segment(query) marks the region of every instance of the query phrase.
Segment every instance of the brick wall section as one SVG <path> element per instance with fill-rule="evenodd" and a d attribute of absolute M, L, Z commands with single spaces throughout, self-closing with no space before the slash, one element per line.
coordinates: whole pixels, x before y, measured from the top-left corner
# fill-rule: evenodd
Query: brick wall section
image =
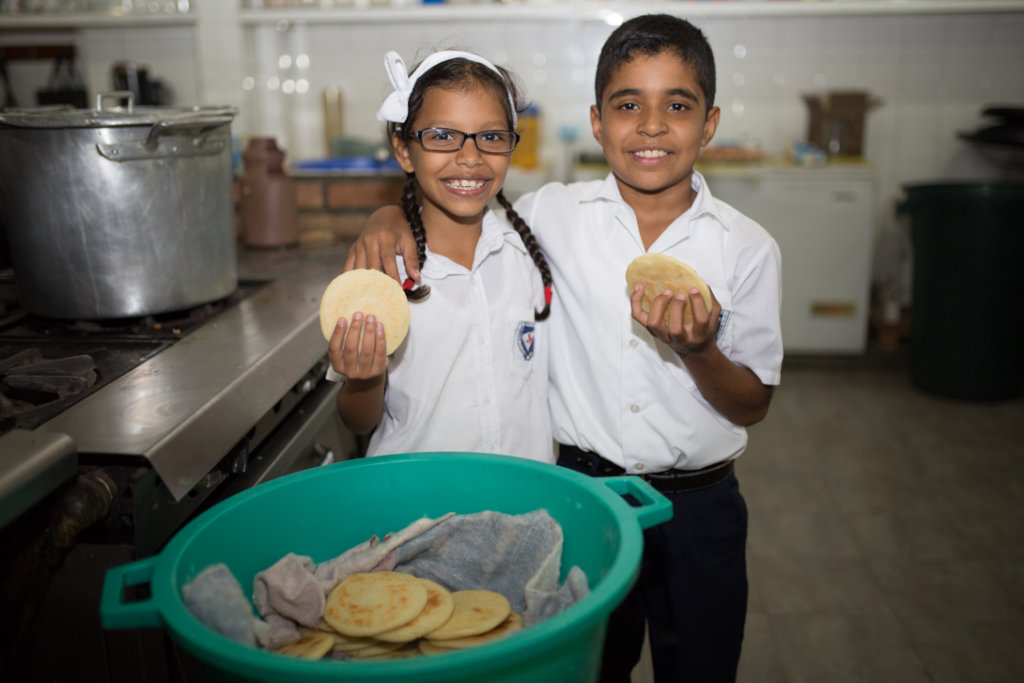
<path fill-rule="evenodd" d="M 324 181 L 320 179 L 295 179 L 297 206 L 300 211 L 323 211 L 326 205 L 325 198 L 325 194 Z"/>
<path fill-rule="evenodd" d="M 373 210 L 383 205 L 397 203 L 400 198 L 404 179 L 398 178 L 394 180 L 368 179 L 346 181 L 330 180 L 326 181 L 326 198 L 328 210 L 365 209 Z"/>
<path fill-rule="evenodd" d="M 369 215 L 380 206 L 398 203 L 405 180 L 403 175 L 394 174 L 381 176 L 349 175 L 344 176 L 332 175 L 295 177 L 297 215 L 300 243 L 305 239 L 316 240 L 351 241 L 359 235 Z"/>

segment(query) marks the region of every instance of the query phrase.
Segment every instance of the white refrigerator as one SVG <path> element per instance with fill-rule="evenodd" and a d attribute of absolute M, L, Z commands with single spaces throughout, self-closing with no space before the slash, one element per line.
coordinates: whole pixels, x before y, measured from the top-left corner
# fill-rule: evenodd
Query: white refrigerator
<path fill-rule="evenodd" d="M 785 353 L 790 354 L 825 355 L 856 355 L 866 352 L 870 298 L 875 178 L 871 168 L 864 164 L 845 163 L 813 168 L 766 164 L 750 165 L 713 165 L 699 169 L 707 180 L 712 193 L 764 226 L 776 239 L 782 252 L 782 301 L 781 320 Z"/>

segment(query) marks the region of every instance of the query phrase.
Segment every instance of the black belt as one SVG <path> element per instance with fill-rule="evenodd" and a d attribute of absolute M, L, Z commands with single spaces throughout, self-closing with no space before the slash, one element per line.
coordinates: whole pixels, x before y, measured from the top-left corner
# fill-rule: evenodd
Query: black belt
<path fill-rule="evenodd" d="M 680 470 L 676 469 L 655 473 L 638 475 L 660 492 L 666 494 L 692 491 L 712 486 L 726 480 L 734 471 L 734 461 L 731 460 L 696 470 Z M 558 465 L 593 476 L 620 476 L 627 473 L 623 468 L 593 453 L 560 443 Z"/>

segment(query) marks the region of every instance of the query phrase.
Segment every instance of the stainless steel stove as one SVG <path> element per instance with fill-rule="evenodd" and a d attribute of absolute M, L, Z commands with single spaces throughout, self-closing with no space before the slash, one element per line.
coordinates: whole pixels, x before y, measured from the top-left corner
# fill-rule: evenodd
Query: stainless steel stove
<path fill-rule="evenodd" d="M 319 298 L 330 277 L 319 275 L 242 282 L 233 296 L 192 310 L 125 321 L 56 322 L 20 315 L 15 304 L 0 312 L 0 551 L 6 566 L 0 573 L 0 611 L 16 617 L 0 619 L 1 675 L 7 668 L 10 680 L 61 680 L 74 672 L 90 680 L 190 680 L 160 631 L 105 633 L 97 625 L 100 588 L 105 569 L 158 552 L 177 530 L 204 509 L 244 489 L 287 473 L 359 455 L 361 444 L 340 424 L 335 407 L 337 385 L 322 380 L 327 367 L 326 346 L 319 327 Z"/>

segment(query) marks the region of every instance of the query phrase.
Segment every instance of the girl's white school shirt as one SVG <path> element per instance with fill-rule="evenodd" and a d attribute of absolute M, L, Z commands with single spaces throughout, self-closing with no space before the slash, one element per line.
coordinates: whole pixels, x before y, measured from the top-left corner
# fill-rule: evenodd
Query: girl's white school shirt
<path fill-rule="evenodd" d="M 547 401 L 549 344 L 546 322 L 535 322 L 533 310 L 543 306 L 543 287 L 540 275 L 521 239 L 506 220 L 487 210 L 470 270 L 446 257 L 428 252 L 422 271 L 422 282 L 432 290 L 426 300 L 410 301 L 410 324 L 407 338 L 389 359 L 384 416 L 369 440 L 367 456 L 434 451 L 458 451 L 504 454 L 553 463 L 554 447 Z M 399 269 L 405 279 L 404 262 L 399 258 Z M 329 368 L 328 379 L 341 378 Z"/>

